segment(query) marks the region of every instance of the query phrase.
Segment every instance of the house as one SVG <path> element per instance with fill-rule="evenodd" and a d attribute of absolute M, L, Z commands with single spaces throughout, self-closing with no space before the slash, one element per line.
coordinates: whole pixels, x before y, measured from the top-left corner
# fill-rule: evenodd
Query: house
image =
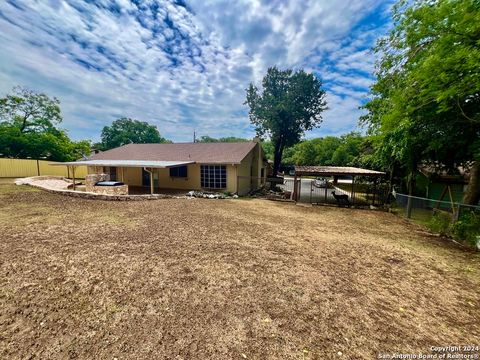
<path fill-rule="evenodd" d="M 122 182 L 132 189 L 143 189 L 150 193 L 161 193 L 162 189 L 191 190 L 206 190 L 236 193 L 243 195 L 264 185 L 266 176 L 267 161 L 261 145 L 259 141 L 255 140 L 250 142 L 218 143 L 184 143 L 162 144 L 130 144 L 91 155 L 88 159 L 64 164 L 69 166 L 86 165 L 88 174 L 109 174 L 110 179 Z"/>

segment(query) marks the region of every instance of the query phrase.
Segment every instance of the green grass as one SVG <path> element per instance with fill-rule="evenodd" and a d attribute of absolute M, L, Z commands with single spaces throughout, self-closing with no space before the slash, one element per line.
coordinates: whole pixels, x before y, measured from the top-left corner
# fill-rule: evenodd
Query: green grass
<path fill-rule="evenodd" d="M 31 192 L 40 191 L 39 189 L 29 186 L 23 185 L 19 186 L 14 184 L 15 178 L 0 178 L 0 196 L 4 194 L 14 193 L 25 192 Z"/>

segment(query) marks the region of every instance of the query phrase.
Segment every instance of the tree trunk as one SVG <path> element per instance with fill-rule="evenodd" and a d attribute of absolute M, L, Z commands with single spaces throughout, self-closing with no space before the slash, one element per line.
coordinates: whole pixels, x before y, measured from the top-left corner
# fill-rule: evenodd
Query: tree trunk
<path fill-rule="evenodd" d="M 413 190 L 415 186 L 415 172 L 412 172 L 409 177 L 408 182 L 408 192 L 409 198 L 408 196 L 407 203 L 406 216 L 407 218 L 411 218 L 411 216 L 413 205 L 413 200 L 412 198 L 413 194 Z"/>
<path fill-rule="evenodd" d="M 283 150 L 283 142 L 281 137 L 275 142 L 274 153 L 274 161 L 272 173 L 272 176 L 275 177 L 277 176 L 281 161 Z"/>
<path fill-rule="evenodd" d="M 480 161 L 475 161 L 470 170 L 470 179 L 468 185 L 467 190 L 462 201 L 466 204 L 471 205 L 477 205 L 480 200 Z"/>
<path fill-rule="evenodd" d="M 279 169 L 280 163 L 280 159 L 278 155 L 277 145 L 276 147 L 275 145 L 274 156 L 274 160 L 272 172 L 272 176 L 275 177 L 277 176 Z"/>
<path fill-rule="evenodd" d="M 394 187 L 394 182 L 393 184 L 395 169 L 395 164 L 392 164 L 390 168 L 389 178 L 389 182 L 388 186 L 389 186 L 388 192 L 386 200 L 386 203 L 389 204 L 392 202 L 392 194 Z"/>

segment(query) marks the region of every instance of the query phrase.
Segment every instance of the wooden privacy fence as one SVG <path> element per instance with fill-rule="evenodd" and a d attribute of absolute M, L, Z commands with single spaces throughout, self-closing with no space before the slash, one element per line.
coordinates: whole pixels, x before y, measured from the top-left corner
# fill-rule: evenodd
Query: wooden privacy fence
<path fill-rule="evenodd" d="M 65 166 L 51 165 L 56 162 L 45 160 L 20 159 L 0 158 L 0 178 L 13 178 L 20 177 L 43 176 L 49 175 L 54 176 L 61 176 L 69 178 L 72 177 L 72 171 Z M 76 178 L 84 178 L 87 173 L 87 169 L 86 166 L 77 166 L 75 172 Z"/>

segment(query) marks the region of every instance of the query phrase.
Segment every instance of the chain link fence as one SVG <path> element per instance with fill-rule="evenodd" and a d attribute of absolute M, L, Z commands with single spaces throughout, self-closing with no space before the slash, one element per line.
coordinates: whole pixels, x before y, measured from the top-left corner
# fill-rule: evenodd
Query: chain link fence
<path fill-rule="evenodd" d="M 451 236 L 456 239 L 466 242 L 480 249 L 480 206 L 469 205 L 448 201 L 443 201 L 397 193 L 393 193 L 392 211 L 398 215 L 412 220 L 415 222 L 425 226 L 435 232 L 445 235 Z"/>
<path fill-rule="evenodd" d="M 387 183 L 382 182 L 372 182 L 371 180 L 362 178 L 348 179 L 342 179 L 336 182 L 334 181 L 333 177 L 312 178 L 308 177 L 302 177 L 296 179 L 296 187 L 297 201 L 302 203 L 321 204 L 353 205 L 360 206 L 381 206 L 386 203 L 389 188 Z M 294 178 L 285 178 L 283 183 L 280 187 L 292 195 L 294 189 Z"/>

